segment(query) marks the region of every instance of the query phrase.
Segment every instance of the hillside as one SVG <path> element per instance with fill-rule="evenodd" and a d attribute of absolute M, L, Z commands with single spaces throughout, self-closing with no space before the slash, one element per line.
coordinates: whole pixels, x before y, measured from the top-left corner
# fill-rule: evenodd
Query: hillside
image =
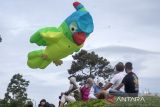
<path fill-rule="evenodd" d="M 105 100 L 93 100 L 86 102 L 77 102 L 66 105 L 65 107 L 159 107 L 160 103 L 159 100 L 160 102 L 160 97 L 152 96 L 147 96 L 143 97 L 144 99 L 144 101 L 141 101 L 137 102 L 139 101 L 134 102 L 134 101 L 121 102 L 115 99 L 113 103 L 111 103 Z"/>

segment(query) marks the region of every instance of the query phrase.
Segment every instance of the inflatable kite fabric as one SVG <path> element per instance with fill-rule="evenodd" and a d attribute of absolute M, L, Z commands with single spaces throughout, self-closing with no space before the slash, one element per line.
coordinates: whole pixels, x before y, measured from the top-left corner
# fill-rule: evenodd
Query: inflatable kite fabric
<path fill-rule="evenodd" d="M 34 69 L 37 68 L 43 69 L 47 67 L 51 62 L 55 63 L 55 65 L 61 65 L 62 63 L 61 59 L 66 57 L 74 52 L 78 52 L 83 46 L 84 43 L 86 39 L 93 31 L 94 27 L 92 18 L 88 11 L 86 10 L 82 4 L 78 2 L 74 2 L 73 5 L 75 7 L 76 11 L 69 16 L 58 28 L 54 27 L 49 27 L 43 28 L 34 33 L 31 37 L 30 40 L 31 43 L 35 43 L 39 46 L 45 46 L 47 47 L 43 50 L 39 50 L 33 51 L 28 54 L 28 59 L 27 63 L 29 67 Z"/>

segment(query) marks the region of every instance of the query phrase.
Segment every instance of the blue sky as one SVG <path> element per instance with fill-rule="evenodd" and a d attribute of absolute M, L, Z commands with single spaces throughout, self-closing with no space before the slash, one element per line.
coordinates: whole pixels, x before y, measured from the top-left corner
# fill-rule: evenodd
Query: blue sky
<path fill-rule="evenodd" d="M 102 49 L 97 51 L 97 53 L 104 53 L 100 55 L 102 55 L 109 59 L 113 65 L 118 61 L 133 61 L 135 66 L 135 70 L 141 79 L 142 83 L 145 84 L 142 89 L 146 88 L 150 84 L 153 88 L 150 90 L 156 91 L 160 90 L 157 86 L 160 75 L 157 71 L 160 69 L 159 64 L 160 40 L 160 20 L 160 13 L 159 0 L 91 0 L 79 0 L 87 9 L 91 14 L 93 18 L 95 27 L 94 31 L 87 40 L 83 48 L 87 50 L 93 49 L 91 50 Z M 58 67 L 51 64 L 46 69 L 42 70 L 33 70 L 29 68 L 26 64 L 27 58 L 27 53 L 30 51 L 40 49 L 45 47 L 39 47 L 34 44 L 30 44 L 29 41 L 30 36 L 37 30 L 40 28 L 48 26 L 53 26 L 58 27 L 62 23 L 65 18 L 75 11 L 72 4 L 75 0 L 17 0 L 0 0 L 0 33 L 2 36 L 3 40 L 0 44 L 0 58 L 0 74 L 0 98 L 2 98 L 9 82 L 9 81 L 13 74 L 18 73 L 23 74 L 25 78 L 31 81 L 28 91 L 31 98 L 37 101 L 44 97 L 50 101 L 56 103 L 58 94 L 63 91 L 68 87 L 67 74 L 67 70 L 70 66 L 71 56 L 64 58 L 65 62 L 62 66 Z M 134 48 L 138 48 L 145 53 L 139 53 L 135 49 L 132 53 L 128 53 Z M 123 50 L 120 54 L 118 49 Z M 129 48 L 120 48 L 125 46 Z M 140 63 L 136 63 L 137 60 Z M 147 50 L 145 52 L 142 50 Z M 116 46 L 117 48 L 113 47 Z"/>

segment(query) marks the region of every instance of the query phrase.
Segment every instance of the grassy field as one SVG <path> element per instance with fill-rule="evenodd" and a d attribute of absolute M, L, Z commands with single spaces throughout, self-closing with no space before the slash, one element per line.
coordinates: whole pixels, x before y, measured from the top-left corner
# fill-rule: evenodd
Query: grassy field
<path fill-rule="evenodd" d="M 145 101 L 134 101 L 136 102 L 132 101 L 128 101 L 124 102 L 116 100 L 117 99 L 116 97 L 113 103 L 111 103 L 106 100 L 91 100 L 87 102 L 77 102 L 66 105 L 65 107 L 160 107 L 160 97 L 154 96 L 146 96 L 144 97 L 143 97 Z"/>

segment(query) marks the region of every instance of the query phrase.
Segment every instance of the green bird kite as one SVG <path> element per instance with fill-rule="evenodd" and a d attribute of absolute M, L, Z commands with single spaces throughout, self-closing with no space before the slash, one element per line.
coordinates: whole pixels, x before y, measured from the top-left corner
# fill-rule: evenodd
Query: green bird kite
<path fill-rule="evenodd" d="M 79 51 L 83 46 L 84 43 L 86 39 L 93 31 L 94 27 L 92 18 L 88 11 L 86 10 L 82 4 L 78 2 L 74 2 L 73 5 L 75 7 L 76 11 L 69 16 L 58 28 L 54 27 L 49 27 L 43 28 L 34 33 L 31 37 L 30 40 L 31 43 L 35 43 L 40 46 L 45 46 L 47 47 L 43 50 L 39 50 L 33 51 L 28 54 L 28 59 L 27 63 L 29 67 L 34 69 L 37 68 L 43 69 L 47 67 L 51 62 L 53 62 L 57 65 L 63 64 L 62 63 L 61 59 L 66 57 L 69 55 Z"/>

